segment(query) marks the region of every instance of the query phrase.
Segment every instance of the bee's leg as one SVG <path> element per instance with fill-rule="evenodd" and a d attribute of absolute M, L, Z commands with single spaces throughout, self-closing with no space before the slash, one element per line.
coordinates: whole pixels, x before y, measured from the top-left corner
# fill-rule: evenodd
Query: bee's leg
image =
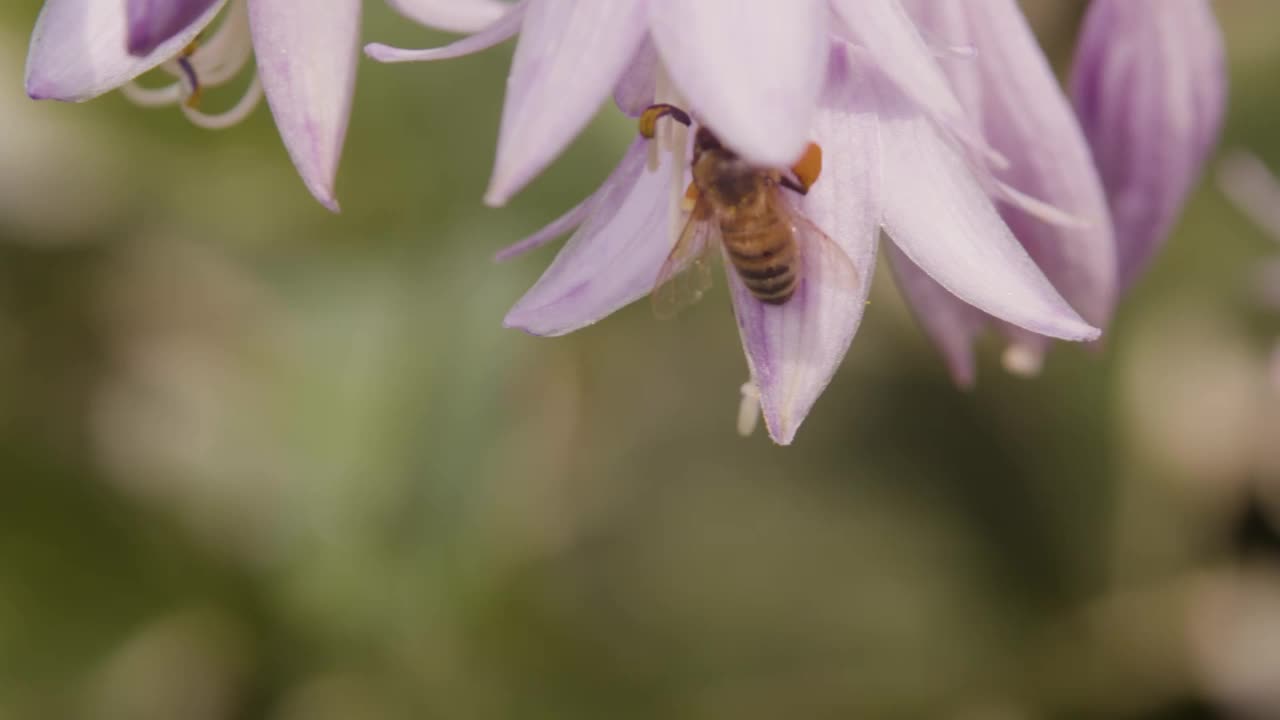
<path fill-rule="evenodd" d="M 803 195 L 807 193 L 809 189 L 819 179 L 822 168 L 822 154 L 821 147 L 815 143 L 810 142 L 801 157 L 791 168 L 794 179 L 784 176 L 780 179 L 780 184 Z"/>
<path fill-rule="evenodd" d="M 644 110 L 639 119 L 639 131 L 642 137 L 652 139 L 656 132 L 656 123 L 660 118 L 668 116 L 686 126 L 691 126 L 692 122 L 688 114 L 683 110 L 671 104 L 662 103 L 652 105 Z"/>
<path fill-rule="evenodd" d="M 806 195 L 808 191 L 808 187 L 787 176 L 783 176 L 778 179 L 778 184 L 801 195 Z"/>

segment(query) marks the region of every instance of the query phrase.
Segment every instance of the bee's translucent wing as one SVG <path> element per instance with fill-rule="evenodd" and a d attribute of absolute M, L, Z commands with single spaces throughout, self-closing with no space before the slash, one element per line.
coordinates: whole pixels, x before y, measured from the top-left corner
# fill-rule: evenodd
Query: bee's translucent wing
<path fill-rule="evenodd" d="M 719 230 L 710 207 L 705 201 L 699 200 L 690 214 L 677 241 L 660 270 L 651 298 L 655 314 L 660 318 L 670 318 L 686 307 L 698 301 L 712 285 L 712 272 L 713 250 L 719 243 Z"/>
<path fill-rule="evenodd" d="M 800 245 L 802 263 L 820 262 L 822 266 L 821 271 L 822 281 L 850 292 L 858 290 L 862 282 L 857 266 L 845 251 L 821 229 L 791 205 L 778 190 L 771 195 L 773 209 L 794 228 L 795 241 Z M 800 269 L 802 279 L 809 270 L 802 264 Z"/>

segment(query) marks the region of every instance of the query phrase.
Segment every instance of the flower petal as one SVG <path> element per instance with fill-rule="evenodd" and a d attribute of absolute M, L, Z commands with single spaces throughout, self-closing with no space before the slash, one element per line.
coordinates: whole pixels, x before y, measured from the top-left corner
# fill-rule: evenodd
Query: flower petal
<path fill-rule="evenodd" d="M 905 296 L 919 324 L 941 352 L 954 383 L 966 389 L 974 384 L 976 377 L 973 343 L 989 321 L 988 316 L 949 292 L 930 277 L 895 247 L 891 243 L 886 252 L 900 292 Z"/>
<path fill-rule="evenodd" d="M 655 102 L 656 82 L 660 60 L 651 39 L 647 35 L 644 40 L 625 69 L 614 90 L 615 102 L 621 111 L 630 117 L 637 117 L 649 106 Z"/>
<path fill-rule="evenodd" d="M 1119 250 L 1119 286 L 1131 285 L 1171 230 L 1218 134 L 1225 101 L 1226 83 L 1223 39 L 1209 2 L 1205 0 L 1094 0 L 1090 5 L 1075 58 L 1071 84 L 1072 95 L 1108 194 Z"/>
<path fill-rule="evenodd" d="M 988 313 L 1036 333 L 1069 340 L 1091 340 L 1099 336 L 1099 331 L 1085 323 L 1055 290 L 1003 222 L 957 149 L 941 137 L 932 122 L 891 84 L 877 81 L 884 160 L 884 228 L 907 257 L 954 295 Z"/>
<path fill-rule="evenodd" d="M 688 98 L 693 110 L 725 143 L 753 163 L 768 167 L 787 167 L 803 152 L 820 91 L 829 43 L 826 38 L 827 9 L 824 0 L 789 0 L 785 2 L 754 2 L 745 9 L 741 0 L 651 0 L 649 17 L 654 40 L 675 86 Z"/>
<path fill-rule="evenodd" d="M 333 191 L 337 170 L 348 124 L 356 76 L 361 0 L 328 0 L 321 4 L 308 0 L 249 0 L 250 22 L 259 74 L 280 134 L 306 186 L 320 203 L 335 212 L 339 208 Z"/>
<path fill-rule="evenodd" d="M 408 18 L 428 27 L 455 33 L 475 33 L 494 23 L 512 8 L 511 4 L 495 0 L 387 0 L 389 5 L 398 12 Z"/>
<path fill-rule="evenodd" d="M 523 21 L 527 0 L 522 1 L 510 6 L 508 11 L 474 34 L 444 46 L 436 48 L 420 49 L 407 49 L 394 47 L 380 43 L 371 43 L 365 46 L 364 51 L 370 58 L 380 62 L 389 63 L 411 62 L 450 59 L 486 50 L 508 40 L 519 32 Z"/>
<path fill-rule="evenodd" d="M 659 167 L 653 171 L 645 170 L 649 142 L 638 138 L 600 189 L 592 197 L 590 214 L 534 286 L 520 299 L 504 319 L 504 325 L 537 335 L 558 336 L 585 327 L 651 292 L 670 249 L 669 228 L 672 198 L 671 181 L 674 161 L 670 153 L 659 153 Z"/>
<path fill-rule="evenodd" d="M 509 75 L 494 170 L 485 199 L 491 205 L 501 205 L 546 167 L 586 125 L 612 90 L 645 36 L 643 0 L 530 0 Z"/>
<path fill-rule="evenodd" d="M 211 22 L 226 1 L 222 0 L 210 5 L 184 28 L 172 34 L 142 58 L 128 53 L 128 31 L 125 0 L 46 0 L 33 31 L 26 68 L 26 92 L 31 98 L 81 102 L 115 89 L 177 55 Z"/>
<path fill-rule="evenodd" d="M 782 305 L 767 305 L 754 298 L 731 267 L 728 274 L 736 315 L 752 377 L 759 391 L 763 415 L 771 437 L 779 444 L 788 444 L 841 363 L 861 322 L 875 266 L 879 219 L 881 171 L 877 121 L 861 82 L 848 71 L 843 51 L 832 52 L 832 66 L 813 127 L 815 137 L 824 145 L 824 172 L 799 204 L 801 212 L 835 241 L 830 249 L 813 242 L 801 243 L 802 278 L 794 296 Z"/>
<path fill-rule="evenodd" d="M 597 191 L 574 207 L 536 232 L 496 252 L 493 260 L 503 262 L 538 248 L 550 242 L 581 225 L 591 213 L 601 192 Z"/>
<path fill-rule="evenodd" d="M 1011 230 L 1055 286 L 1083 317 L 1099 327 L 1108 321 L 1115 301 L 1115 245 L 1105 196 L 1087 144 L 1074 113 L 1015 0 L 934 0 L 918 4 L 915 16 L 920 25 L 934 37 L 952 45 L 974 47 L 975 56 L 942 63 L 968 113 L 979 120 L 988 143 L 1010 162 L 1008 167 L 995 173 L 996 179 L 1083 222 L 1068 224 L 1047 222 L 1010 203 L 999 208 Z"/>
<path fill-rule="evenodd" d="M 831 0 L 841 33 L 856 43 L 857 47 L 898 87 L 899 91 L 950 130 L 960 132 L 971 126 L 954 92 L 913 22 L 898 0 Z"/>
<path fill-rule="evenodd" d="M 140 56 L 148 54 L 165 41 L 177 34 L 197 20 L 220 0 L 127 0 L 127 19 L 128 25 L 127 48 L 131 54 Z"/>

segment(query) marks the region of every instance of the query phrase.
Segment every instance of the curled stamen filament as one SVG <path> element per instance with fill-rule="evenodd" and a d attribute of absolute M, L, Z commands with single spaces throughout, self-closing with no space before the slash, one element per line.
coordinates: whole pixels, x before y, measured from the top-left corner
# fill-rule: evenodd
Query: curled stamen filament
<path fill-rule="evenodd" d="M 263 98 L 263 88 L 256 72 L 242 98 L 225 113 L 211 114 L 198 110 L 204 89 L 225 84 L 240 74 L 252 59 L 253 51 L 246 1 L 234 0 L 228 6 L 226 17 L 216 31 L 205 42 L 194 42 L 160 68 L 178 80 L 170 84 L 155 88 L 146 88 L 132 81 L 121 88 L 129 100 L 144 107 L 158 107 L 178 104 L 186 117 L 195 125 L 209 129 L 222 129 L 242 122 L 256 107 Z"/>
<path fill-rule="evenodd" d="M 156 88 L 149 88 L 142 86 L 135 81 L 131 81 L 120 88 L 128 100 L 135 104 L 144 107 L 162 107 L 176 104 L 183 101 L 188 94 L 180 81 Z"/>
<path fill-rule="evenodd" d="M 240 73 L 252 58 L 253 50 L 246 2 L 234 2 L 228 7 L 227 16 L 216 32 L 189 56 L 195 72 L 205 86 L 216 86 L 226 83 Z"/>
<path fill-rule="evenodd" d="M 218 114 L 205 114 L 190 104 L 183 104 L 181 108 L 184 114 L 193 124 L 206 129 L 225 129 L 241 122 L 254 110 L 263 97 L 263 88 L 259 77 L 255 74 L 248 89 L 236 105 L 226 112 Z"/>

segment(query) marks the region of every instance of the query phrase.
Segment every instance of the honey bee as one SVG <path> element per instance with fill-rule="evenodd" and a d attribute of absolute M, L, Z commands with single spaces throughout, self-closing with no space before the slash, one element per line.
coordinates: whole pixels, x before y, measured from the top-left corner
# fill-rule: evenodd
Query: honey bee
<path fill-rule="evenodd" d="M 805 195 L 821 173 L 821 149 L 811 142 L 801 159 L 787 171 L 755 167 L 723 145 L 710 129 L 699 125 L 695 134 L 691 164 L 692 182 L 685 197 L 692 204 L 687 221 L 658 276 L 652 296 L 656 314 L 667 317 L 699 298 L 711 284 L 710 256 L 717 245 L 751 296 L 765 304 L 779 306 L 791 301 L 803 281 L 807 264 L 820 263 L 827 277 L 845 286 L 860 282 L 852 261 L 834 241 L 792 206 L 783 189 Z M 646 109 L 639 121 L 642 136 L 653 138 L 656 121 L 664 116 L 691 127 L 689 115 L 673 105 L 659 104 Z"/>

